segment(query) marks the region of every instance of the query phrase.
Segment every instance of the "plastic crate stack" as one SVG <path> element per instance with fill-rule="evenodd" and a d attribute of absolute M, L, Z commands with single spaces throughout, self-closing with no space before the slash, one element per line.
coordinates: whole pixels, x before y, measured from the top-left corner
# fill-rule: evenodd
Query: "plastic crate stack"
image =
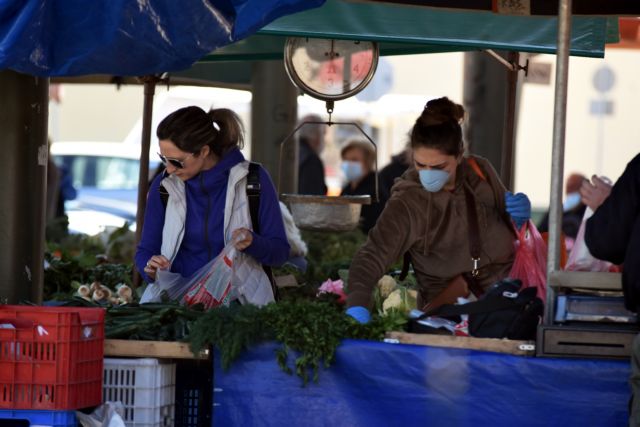
<path fill-rule="evenodd" d="M 175 364 L 152 358 L 132 359 L 106 358 L 104 362 L 103 393 L 104 401 L 119 401 L 123 403 L 125 411 L 124 421 L 127 427 L 175 427 L 175 398 L 176 368 Z"/>
<path fill-rule="evenodd" d="M 45 425 L 55 427 L 77 427 L 76 410 L 100 405 L 102 401 L 102 376 L 104 345 L 104 310 L 88 308 L 65 308 L 0 305 L 0 424 L 31 425 Z"/>

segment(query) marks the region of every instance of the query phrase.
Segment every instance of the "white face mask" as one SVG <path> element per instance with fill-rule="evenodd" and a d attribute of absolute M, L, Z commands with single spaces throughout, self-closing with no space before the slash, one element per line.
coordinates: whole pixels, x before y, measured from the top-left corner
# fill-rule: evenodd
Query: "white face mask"
<path fill-rule="evenodd" d="M 565 198 L 563 205 L 563 211 L 565 212 L 570 211 L 576 208 L 581 202 L 581 197 L 580 193 L 576 192 L 572 192 L 574 193 L 568 193 Z"/>
<path fill-rule="evenodd" d="M 362 166 L 360 162 L 350 161 L 343 161 L 341 165 L 342 172 L 343 172 L 347 180 L 347 181 L 351 182 L 359 180 L 363 175 L 363 170 Z"/>

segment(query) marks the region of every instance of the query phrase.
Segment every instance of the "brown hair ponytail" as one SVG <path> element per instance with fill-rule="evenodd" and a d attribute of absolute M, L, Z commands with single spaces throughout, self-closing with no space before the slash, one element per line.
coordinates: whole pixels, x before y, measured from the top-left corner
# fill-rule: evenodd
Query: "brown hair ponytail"
<path fill-rule="evenodd" d="M 157 129 L 157 137 L 161 140 L 170 140 L 182 151 L 193 153 L 197 155 L 204 146 L 209 146 L 211 151 L 220 158 L 233 149 L 244 147 L 244 128 L 238 115 L 229 109 L 212 109 L 208 113 L 195 105 L 177 110 L 162 120 Z"/>
<path fill-rule="evenodd" d="M 210 147 L 215 154 L 219 157 L 223 156 L 232 149 L 237 148 L 242 149 L 244 146 L 244 134 L 245 130 L 240 118 L 236 113 L 229 109 L 223 108 L 219 109 L 213 109 L 208 112 L 213 127 L 218 126 L 217 132 L 217 136 L 214 142 Z"/>

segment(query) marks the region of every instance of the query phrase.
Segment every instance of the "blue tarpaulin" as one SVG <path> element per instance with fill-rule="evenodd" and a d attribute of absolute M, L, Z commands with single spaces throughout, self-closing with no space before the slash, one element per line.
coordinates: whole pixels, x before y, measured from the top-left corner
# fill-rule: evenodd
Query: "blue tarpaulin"
<path fill-rule="evenodd" d="M 325 0 L 119 0 L 97 1 L 75 0 L 2 0 L 0 4 L 0 69 L 8 69 L 39 76 L 67 76 L 88 74 L 143 75 L 185 69 L 202 57 L 218 48 L 245 38 L 278 17 L 319 6 Z"/>
<path fill-rule="evenodd" d="M 334 366 L 320 372 L 319 383 L 303 387 L 300 378 L 283 373 L 275 361 L 276 344 L 268 343 L 252 348 L 226 372 L 222 371 L 218 356 L 214 361 L 214 392 L 213 426 L 319 426 L 380 427 L 533 426 L 625 426 L 627 421 L 629 362 L 623 361 L 574 359 L 553 359 L 522 357 L 477 351 L 361 341 L 345 341 L 338 349 Z"/>

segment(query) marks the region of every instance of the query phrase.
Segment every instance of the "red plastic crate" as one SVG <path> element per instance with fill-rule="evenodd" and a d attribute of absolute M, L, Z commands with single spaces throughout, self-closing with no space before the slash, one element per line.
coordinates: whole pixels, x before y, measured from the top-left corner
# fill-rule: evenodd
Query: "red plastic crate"
<path fill-rule="evenodd" d="M 102 380 L 104 345 L 104 322 L 105 310 L 98 308 L 64 308 L 0 305 L 0 324 L 11 323 L 16 329 L 0 329 L 0 408 L 5 409 L 71 410 L 100 405 L 102 400 Z"/>

